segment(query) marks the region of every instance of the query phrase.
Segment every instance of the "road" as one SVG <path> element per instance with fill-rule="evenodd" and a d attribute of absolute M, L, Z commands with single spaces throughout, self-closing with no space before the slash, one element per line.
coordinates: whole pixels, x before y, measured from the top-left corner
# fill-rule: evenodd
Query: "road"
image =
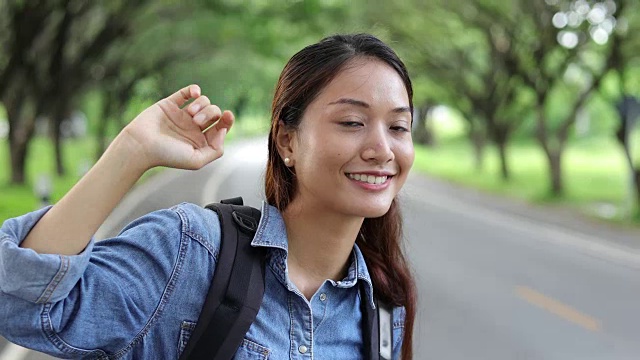
<path fill-rule="evenodd" d="M 406 224 L 407 250 L 415 272 L 419 294 L 419 310 L 415 335 L 415 358 L 452 360 L 483 359 L 491 360 L 536 359 L 602 359 L 613 360 L 640 359 L 640 232 L 619 230 L 589 221 L 557 209 L 542 209 L 476 193 L 413 174 L 401 194 Z M 150 211 L 186 201 L 202 204 L 241 194 L 250 205 L 259 206 L 266 145 L 262 140 L 229 147 L 223 159 L 196 172 L 168 170 L 131 192 L 97 233 L 98 239 L 111 236 L 133 219 Z M 41 360 L 49 357 L 31 352 L 22 352 L 0 340 L 0 360 Z"/>

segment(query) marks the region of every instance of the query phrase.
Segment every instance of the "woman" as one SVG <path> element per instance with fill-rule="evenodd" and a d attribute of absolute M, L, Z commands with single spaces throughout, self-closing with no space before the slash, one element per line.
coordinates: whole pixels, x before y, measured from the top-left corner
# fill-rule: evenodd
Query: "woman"
<path fill-rule="evenodd" d="M 268 248 L 264 301 L 235 358 L 240 359 L 285 359 L 294 358 L 345 359 L 363 358 L 360 302 L 373 306 L 373 294 L 394 305 L 394 359 L 412 359 L 412 332 L 415 313 L 415 294 L 413 282 L 400 247 L 402 232 L 397 195 L 407 177 L 414 155 L 410 131 L 412 119 L 412 87 L 405 67 L 392 50 L 373 36 L 361 34 L 329 37 L 295 54 L 282 71 L 274 96 L 265 189 L 267 198 L 253 245 Z M 128 225 L 118 236 L 95 244 L 91 236 L 129 189 L 145 171 L 158 165 L 195 170 L 222 156 L 223 141 L 234 120 L 232 112 L 220 110 L 193 84 L 144 110 L 116 138 L 99 161 L 56 205 L 5 222 L 0 230 L 0 333 L 13 342 L 60 357 L 81 357 L 150 359 L 179 357 L 195 324 L 214 273 L 220 244 L 220 224 L 211 211 L 187 203 L 148 214 Z M 195 101 L 181 109 L 190 98 Z"/>

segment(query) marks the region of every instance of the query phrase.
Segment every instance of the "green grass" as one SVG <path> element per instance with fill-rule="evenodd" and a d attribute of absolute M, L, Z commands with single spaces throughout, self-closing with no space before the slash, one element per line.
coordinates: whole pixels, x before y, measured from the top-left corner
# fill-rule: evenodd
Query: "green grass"
<path fill-rule="evenodd" d="M 36 137 L 30 144 L 26 166 L 26 185 L 8 185 L 10 178 L 10 162 L 8 145 L 6 140 L 0 141 L 0 167 L 2 171 L 0 175 L 0 221 L 34 210 L 39 205 L 39 200 L 33 190 L 35 184 L 41 176 L 48 176 L 51 180 L 52 194 L 52 200 L 57 201 L 78 181 L 81 175 L 79 171 L 81 166 L 89 166 L 92 161 L 92 157 L 95 151 L 95 142 L 90 139 L 76 139 L 67 141 L 63 148 L 64 160 L 68 174 L 63 177 L 54 176 L 55 168 L 54 148 L 52 142 L 47 138 Z"/>
<path fill-rule="evenodd" d="M 629 178 L 623 155 L 615 140 L 603 138 L 574 141 L 567 147 L 563 160 L 563 170 L 565 193 L 560 199 L 550 196 L 550 181 L 546 158 L 538 145 L 532 142 L 520 142 L 509 145 L 508 158 L 511 174 L 510 181 L 502 181 L 499 175 L 499 162 L 497 149 L 491 146 L 486 149 L 484 170 L 478 173 L 474 167 L 472 148 L 467 141 L 460 139 L 450 139 L 441 143 L 435 148 L 416 147 L 416 161 L 414 166 L 418 170 L 455 183 L 510 197 L 518 198 L 532 202 L 568 206 L 588 214 L 603 217 L 609 217 L 615 221 L 626 221 L 624 211 L 629 195 Z M 602 209 L 609 209 L 607 215 Z"/>

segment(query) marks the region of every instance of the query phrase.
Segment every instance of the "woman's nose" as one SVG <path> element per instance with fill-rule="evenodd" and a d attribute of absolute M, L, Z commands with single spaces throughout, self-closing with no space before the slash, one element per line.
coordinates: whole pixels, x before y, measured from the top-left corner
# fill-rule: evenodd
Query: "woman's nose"
<path fill-rule="evenodd" d="M 391 147 L 388 131 L 386 131 L 386 127 L 379 126 L 370 132 L 362 152 L 362 158 L 366 161 L 374 161 L 383 164 L 394 160 L 394 154 Z"/>

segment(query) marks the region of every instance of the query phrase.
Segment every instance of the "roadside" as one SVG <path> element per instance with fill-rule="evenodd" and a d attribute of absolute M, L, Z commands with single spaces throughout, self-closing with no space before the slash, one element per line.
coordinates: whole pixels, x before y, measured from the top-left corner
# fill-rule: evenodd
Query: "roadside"
<path fill-rule="evenodd" d="M 435 147 L 415 146 L 416 154 L 415 169 L 452 183 L 500 196 L 523 200 L 532 203 L 566 208 L 571 211 L 582 213 L 597 220 L 625 226 L 640 228 L 640 219 L 633 216 L 634 196 L 629 177 L 629 170 L 623 155 L 614 139 L 606 137 L 576 139 L 568 145 L 562 164 L 563 191 L 561 195 L 551 195 L 548 163 L 538 144 L 532 141 L 515 141 L 509 145 L 508 159 L 509 179 L 505 180 L 500 177 L 501 169 L 497 149 L 493 146 L 488 146 L 484 155 L 483 165 L 479 168 L 474 160 L 472 147 L 466 139 L 456 137 L 444 139 Z"/>
<path fill-rule="evenodd" d="M 481 208 L 509 215 L 508 216 L 547 224 L 555 228 L 565 229 L 573 233 L 588 235 L 589 238 L 595 238 L 601 240 L 600 244 L 607 243 L 620 249 L 640 252 L 640 229 L 599 220 L 562 206 L 532 204 L 525 201 L 487 193 L 477 190 L 449 183 L 414 171 L 411 177 L 411 185 L 420 188 L 429 189 L 429 193 L 435 193 L 442 197 L 454 199 L 458 202 L 474 205 Z"/>

